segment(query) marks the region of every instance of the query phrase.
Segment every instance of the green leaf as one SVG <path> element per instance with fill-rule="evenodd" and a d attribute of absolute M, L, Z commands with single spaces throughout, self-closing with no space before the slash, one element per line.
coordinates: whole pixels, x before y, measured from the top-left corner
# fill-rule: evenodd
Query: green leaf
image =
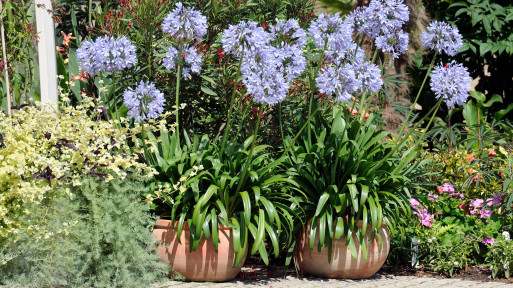
<path fill-rule="evenodd" d="M 243 204 L 244 210 L 244 214 L 245 222 L 248 223 L 251 221 L 251 201 L 249 195 L 247 191 L 244 191 L 239 193 L 241 196 Z"/>
<path fill-rule="evenodd" d="M 258 224 L 257 230 L 257 234 L 255 238 L 251 252 L 251 255 L 254 255 L 258 250 L 260 246 L 264 246 L 263 242 L 265 235 L 265 214 L 263 209 L 259 209 Z"/>
<path fill-rule="evenodd" d="M 204 86 L 201 87 L 201 91 L 202 91 L 207 94 L 211 96 L 217 96 L 217 93 L 216 93 L 209 88 Z"/>
<path fill-rule="evenodd" d="M 319 216 L 319 215 L 323 209 L 324 210 L 326 202 L 329 200 L 330 196 L 328 193 L 324 192 L 319 199 L 318 202 L 315 214 L 315 216 Z"/>

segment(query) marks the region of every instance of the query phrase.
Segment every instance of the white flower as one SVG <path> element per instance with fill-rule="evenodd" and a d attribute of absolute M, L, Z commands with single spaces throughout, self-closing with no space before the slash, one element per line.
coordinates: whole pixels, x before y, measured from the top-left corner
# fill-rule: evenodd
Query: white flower
<path fill-rule="evenodd" d="M 510 233 L 507 231 L 503 231 L 505 232 L 502 232 L 503 237 L 504 235 L 505 240 L 510 240 L 511 238 L 510 237 Z"/>

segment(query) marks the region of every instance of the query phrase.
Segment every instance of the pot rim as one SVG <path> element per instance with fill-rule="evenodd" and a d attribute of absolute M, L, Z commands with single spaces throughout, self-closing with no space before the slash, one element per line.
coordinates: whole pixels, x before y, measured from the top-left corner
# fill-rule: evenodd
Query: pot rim
<path fill-rule="evenodd" d="M 303 226 L 305 227 L 307 226 L 311 226 L 311 225 L 313 218 L 310 218 L 305 222 Z M 363 226 L 363 220 L 359 220 L 356 224 L 356 228 L 357 227 L 361 229 Z M 387 229 L 388 228 L 385 221 L 384 220 L 378 228 L 379 229 L 383 228 Z M 370 224 L 368 222 L 367 226 L 368 228 L 372 228 Z M 336 225 L 336 222 L 334 222 L 334 225 Z M 347 217 L 346 215 L 346 219 L 347 221 Z"/>
<path fill-rule="evenodd" d="M 170 229 L 177 230 L 175 229 L 177 226 L 179 221 L 173 221 L 165 219 L 157 219 L 153 228 L 154 229 Z M 220 223 L 218 223 L 218 230 L 232 230 L 232 228 L 228 226 L 226 226 Z M 189 229 L 187 221 L 184 221 L 184 224 L 182 228 L 182 231 L 188 231 L 191 229 Z"/>

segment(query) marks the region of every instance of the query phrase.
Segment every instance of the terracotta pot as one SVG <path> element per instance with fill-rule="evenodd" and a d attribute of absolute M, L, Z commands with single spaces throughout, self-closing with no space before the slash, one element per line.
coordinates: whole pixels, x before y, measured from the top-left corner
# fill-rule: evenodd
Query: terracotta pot
<path fill-rule="evenodd" d="M 238 267 L 232 268 L 234 262 L 235 256 L 232 239 L 232 228 L 223 225 L 219 225 L 219 237 L 218 252 L 216 253 L 211 239 L 207 240 L 203 237 L 198 247 L 195 251 L 189 251 L 190 243 L 190 230 L 185 222 L 180 239 L 182 244 L 178 243 L 177 234 L 172 222 L 169 220 L 158 219 L 154 227 L 153 233 L 159 243 L 158 252 L 161 261 L 170 265 L 173 271 L 180 274 L 190 281 L 209 281 L 218 282 L 232 280 L 238 275 L 243 264 L 247 254 L 247 249 L 243 259 Z"/>
<path fill-rule="evenodd" d="M 380 249 L 377 237 L 370 243 L 370 226 L 368 226 L 365 238 L 368 256 L 367 260 L 364 259 L 360 244 L 354 232 L 352 236 L 355 243 L 357 254 L 357 260 L 353 258 L 349 249 L 345 244 L 345 237 L 332 241 L 332 247 L 331 262 L 328 262 L 328 247 L 323 247 L 320 253 L 317 248 L 319 238 L 318 231 L 315 238 L 314 249 L 311 250 L 309 244 L 309 235 L 311 224 L 311 219 L 303 228 L 299 235 L 298 244 L 296 248 L 296 257 L 299 268 L 304 274 L 326 278 L 361 279 L 372 277 L 382 266 L 388 255 L 390 248 L 390 235 L 384 224 L 378 229 L 382 239 L 382 248 Z M 361 230 L 362 224 L 362 220 L 357 225 Z"/>

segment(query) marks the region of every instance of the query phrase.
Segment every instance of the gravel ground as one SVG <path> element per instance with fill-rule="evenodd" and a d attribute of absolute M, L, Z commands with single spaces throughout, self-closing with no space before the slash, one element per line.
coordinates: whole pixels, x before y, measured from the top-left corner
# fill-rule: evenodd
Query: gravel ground
<path fill-rule="evenodd" d="M 498 287 L 502 288 L 511 287 L 513 288 L 513 284 L 509 284 L 496 282 L 482 282 L 454 279 L 440 279 L 423 277 L 407 276 L 396 276 L 375 274 L 372 278 L 363 280 L 340 280 L 312 278 L 297 278 L 293 276 L 289 276 L 277 278 L 268 278 L 260 280 L 247 280 L 243 281 L 239 280 L 221 283 L 206 283 L 192 282 L 170 281 L 153 286 L 156 288 L 165 288 L 178 287 L 182 288 L 203 287 L 210 287 L 214 288 L 221 287 L 248 287 L 293 288 L 321 287 L 330 288 L 370 288 L 379 287 L 402 288 L 402 287 L 427 288 L 444 287 L 455 288 L 459 287 L 464 288 L 474 287 L 479 288 L 493 288 Z"/>

